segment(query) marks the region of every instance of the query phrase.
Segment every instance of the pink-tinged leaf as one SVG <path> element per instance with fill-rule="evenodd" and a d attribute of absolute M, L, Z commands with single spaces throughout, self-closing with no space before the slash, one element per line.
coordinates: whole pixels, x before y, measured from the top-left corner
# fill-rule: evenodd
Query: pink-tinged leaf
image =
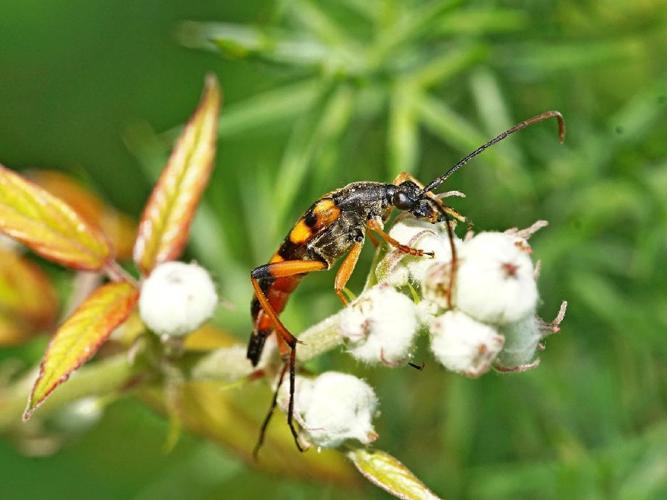
<path fill-rule="evenodd" d="M 0 165 L 0 231 L 20 241 L 45 258 L 76 269 L 87 270 L 99 270 L 110 260 L 110 248 L 104 236 L 85 222 L 70 206 L 33 183 L 26 180 L 14 172 Z"/>
<path fill-rule="evenodd" d="M 217 80 L 212 76 L 208 76 L 199 106 L 181 134 L 165 168 L 156 184 L 142 216 L 134 249 L 134 260 L 143 274 L 149 274 L 152 269 L 160 263 L 178 258 L 182 252 L 187 240 L 194 213 L 211 173 L 215 152 L 219 108 L 221 99 Z"/>
<path fill-rule="evenodd" d="M 430 491 L 408 468 L 395 458 L 387 453 L 379 450 L 371 450 L 363 448 L 357 448 L 347 452 L 348 457 L 362 474 L 371 482 L 398 498 L 403 499 L 437 499 L 440 498 Z"/>
<path fill-rule="evenodd" d="M 7 345 L 25 340 L 40 330 L 49 328 L 54 325 L 58 308 L 58 304 L 55 290 L 42 270 L 23 256 L 12 251 L 0 248 L 0 316 L 4 316 L 6 325 L 10 323 L 16 326 L 21 332 L 21 336 L 0 335 L 0 345 Z"/>
<path fill-rule="evenodd" d="M 138 299 L 139 292 L 133 285 L 127 282 L 108 283 L 99 288 L 83 302 L 56 332 L 41 362 L 39 375 L 33 387 L 24 416 L 24 420 L 28 419 L 39 405 L 80 366 L 93 356 L 115 328 L 127 319 Z"/>

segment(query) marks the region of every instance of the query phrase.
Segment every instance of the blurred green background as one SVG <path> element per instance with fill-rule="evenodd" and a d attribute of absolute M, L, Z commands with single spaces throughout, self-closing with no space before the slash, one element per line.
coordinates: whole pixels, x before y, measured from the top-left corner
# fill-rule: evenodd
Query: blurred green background
<path fill-rule="evenodd" d="M 224 295 L 237 309 L 221 311 L 216 322 L 244 339 L 249 332 L 247 272 L 270 256 L 295 217 L 324 192 L 354 180 L 388 180 L 405 168 L 426 182 L 492 135 L 520 120 L 547 109 L 559 109 L 567 119 L 566 145 L 558 146 L 554 123 L 541 124 L 503 143 L 451 179 L 447 188 L 463 190 L 468 198 L 452 202 L 481 229 L 524 227 L 541 218 L 551 223 L 533 239 L 535 256 L 543 261 L 541 314 L 550 320 L 562 298 L 571 304 L 560 335 L 550 338 L 539 369 L 523 374 L 464 379 L 437 367 L 424 347 L 416 356 L 427 363 L 427 370 L 361 368 L 340 354 L 322 357 L 311 368 L 347 370 L 369 378 L 381 398 L 380 445 L 403 461 L 436 492 L 449 498 L 667 498 L 667 269 L 667 34 L 667 4 L 663 1 L 514 1 L 390 0 L 191 2 L 140 0 L 134 2 L 5 0 L 0 3 L 0 161 L 11 168 L 37 167 L 62 169 L 92 186 L 116 207 L 137 217 L 177 127 L 193 110 L 206 72 L 218 74 L 225 93 L 216 170 L 195 228 L 188 254 L 212 269 Z M 0 441 L 2 499 L 53 498 L 320 498 L 385 497 L 371 486 L 351 494 L 334 486 L 298 482 L 252 472 L 233 455 L 202 439 L 185 435 L 171 453 L 162 452 L 168 425 L 133 399 L 111 404 L 99 423 L 51 457 L 24 456 L 11 436 Z M 296 332 L 338 309 L 329 272 L 306 279 L 284 317 Z M 0 353 L 0 358 L 39 359 L 44 339 Z M 358 291 L 371 257 L 367 251 L 351 286 Z M 239 23 L 220 26 L 180 24 L 187 21 Z"/>

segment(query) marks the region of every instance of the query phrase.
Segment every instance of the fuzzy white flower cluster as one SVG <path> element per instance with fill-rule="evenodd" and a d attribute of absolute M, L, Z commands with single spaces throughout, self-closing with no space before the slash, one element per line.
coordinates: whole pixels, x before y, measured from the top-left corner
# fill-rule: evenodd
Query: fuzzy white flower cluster
<path fill-rule="evenodd" d="M 408 357 L 418 330 L 417 314 L 414 303 L 406 296 L 387 284 L 381 284 L 371 289 L 358 300 L 343 310 L 340 322 L 340 328 L 343 335 L 348 341 L 348 349 L 351 355 L 357 359 L 369 363 L 381 362 L 389 366 L 395 366 L 404 362 Z"/>
<path fill-rule="evenodd" d="M 301 376 L 296 377 L 294 400 L 294 415 L 301 428 L 300 439 L 308 445 L 313 445 L 319 448 L 328 448 L 337 447 L 349 440 L 356 440 L 364 444 L 369 444 L 379 438 L 371 423 L 377 412 L 378 400 L 373 390 L 366 382 L 352 375 L 332 371 L 323 373 L 315 378 L 309 378 Z M 278 395 L 278 405 L 287 414 L 289 400 L 289 384 L 283 384 Z"/>
<path fill-rule="evenodd" d="M 193 331 L 211 317 L 218 303 L 216 288 L 210 276 L 206 270 L 197 264 L 178 262 L 173 261 L 161 264 L 155 268 L 142 285 L 139 306 L 140 315 L 145 324 L 158 335 L 173 336 L 183 336 Z"/>
<path fill-rule="evenodd" d="M 476 235 L 469 234 L 464 241 L 455 238 L 456 261 L 453 270 L 451 245 L 445 224 L 432 224 L 406 217 L 392 227 L 390 235 L 402 243 L 432 253 L 432 257 L 414 257 L 395 250 L 389 251 L 378 264 L 376 272 L 380 284 L 367 291 L 341 314 L 340 330 L 347 340 L 349 353 L 359 360 L 370 363 L 379 362 L 393 366 L 403 363 L 408 359 L 420 324 L 431 336 L 431 350 L 438 361 L 448 369 L 472 377 L 480 376 L 493 366 L 500 371 L 521 371 L 536 365 L 536 353 L 544 336 L 557 331 L 564 314 L 564 303 L 557 318 L 548 324 L 535 315 L 539 297 L 528 237 L 547 223 L 541 221 L 522 231 L 514 229 L 504 232 L 483 232 Z"/>

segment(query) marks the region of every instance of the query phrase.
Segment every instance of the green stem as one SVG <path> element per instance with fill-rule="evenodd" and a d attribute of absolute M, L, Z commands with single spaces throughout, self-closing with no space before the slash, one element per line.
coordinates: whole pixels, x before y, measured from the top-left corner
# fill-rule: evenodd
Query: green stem
<path fill-rule="evenodd" d="M 255 368 L 245 357 L 245 346 L 236 345 L 231 347 L 219 349 L 204 354 L 194 353 L 185 356 L 180 363 L 189 379 L 225 381 L 223 382 L 234 382 L 249 376 L 258 370 L 264 370 L 264 362 Z M 300 363 L 306 362 L 341 345 L 344 340 L 340 333 L 339 323 L 342 311 L 325 319 L 301 333 L 298 337 L 300 342 L 297 348 L 297 358 Z"/>

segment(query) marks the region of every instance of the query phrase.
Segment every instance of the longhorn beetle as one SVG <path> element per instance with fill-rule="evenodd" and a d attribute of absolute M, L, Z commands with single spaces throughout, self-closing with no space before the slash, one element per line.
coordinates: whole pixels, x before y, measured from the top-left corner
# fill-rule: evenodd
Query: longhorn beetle
<path fill-rule="evenodd" d="M 434 223 L 445 221 L 449 237 L 452 259 L 448 300 L 451 304 L 451 292 L 456 270 L 456 253 L 451 219 L 466 221 L 460 214 L 445 204 L 432 192 L 470 160 L 491 146 L 517 131 L 551 118 L 557 118 L 560 143 L 564 141 L 565 125 L 561 112 L 547 111 L 519 123 L 498 135 L 466 156 L 444 173 L 424 186 L 409 174 L 403 172 L 390 184 L 375 182 L 355 182 L 326 194 L 314 203 L 296 223 L 268 264 L 257 267 L 251 273 L 251 281 L 254 291 L 251 309 L 254 326 L 247 350 L 247 357 L 255 367 L 259 362 L 266 338 L 275 331 L 277 335 L 279 351 L 284 362 L 270 410 L 265 419 L 254 452 L 255 457 L 263 441 L 265 432 L 276 404 L 278 393 L 286 372 L 289 371 L 289 397 L 287 421 L 298 449 L 303 451 L 293 422 L 296 351 L 298 341 L 281 322 L 278 316 L 283 310 L 290 295 L 305 275 L 315 271 L 328 270 L 338 259 L 347 254 L 335 276 L 334 289 L 343 304 L 348 305 L 343 290 L 351 275 L 359 257 L 367 231 L 372 231 L 388 244 L 402 252 L 415 256 L 424 256 L 425 252 L 400 243 L 383 231 L 383 226 L 393 208 L 410 213 L 416 217 Z"/>

